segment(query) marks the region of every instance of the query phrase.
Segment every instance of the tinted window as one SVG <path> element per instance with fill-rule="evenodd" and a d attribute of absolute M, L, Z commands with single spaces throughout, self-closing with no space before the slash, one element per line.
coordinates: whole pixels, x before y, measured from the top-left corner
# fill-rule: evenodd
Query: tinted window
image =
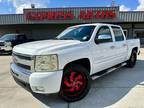
<path fill-rule="evenodd" d="M 67 29 L 60 34 L 57 38 L 57 39 L 64 40 L 73 40 L 88 41 L 90 39 L 92 34 L 95 27 L 96 26 L 80 26 L 78 27 L 72 27 Z"/>
<path fill-rule="evenodd" d="M 128 31 L 127 30 L 123 30 L 124 33 L 127 38 L 127 33 Z"/>
<path fill-rule="evenodd" d="M 101 40 L 101 43 L 110 42 L 112 42 L 112 39 L 111 31 L 110 30 L 108 26 L 104 26 L 100 27 L 96 35 L 96 39 L 101 35 L 106 35 L 103 37 L 108 36 L 110 36 L 111 38 L 109 39 L 107 39 Z"/>
<path fill-rule="evenodd" d="M 114 34 L 116 42 L 117 41 L 123 41 L 124 39 L 124 37 L 122 32 L 120 28 L 118 27 L 112 27 Z"/>
<path fill-rule="evenodd" d="M 26 36 L 24 35 L 18 35 L 18 39 L 21 40 L 26 40 Z"/>

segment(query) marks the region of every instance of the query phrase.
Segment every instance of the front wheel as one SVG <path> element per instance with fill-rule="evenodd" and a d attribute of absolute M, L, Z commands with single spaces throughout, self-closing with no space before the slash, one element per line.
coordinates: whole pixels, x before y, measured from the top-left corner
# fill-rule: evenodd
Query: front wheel
<path fill-rule="evenodd" d="M 61 89 L 59 93 L 62 98 L 66 101 L 71 102 L 77 101 L 83 98 L 88 92 L 90 88 L 91 83 L 90 85 L 90 83 L 91 81 L 89 73 L 83 66 L 79 65 L 73 65 L 69 66 L 64 72 L 61 86 Z"/>
<path fill-rule="evenodd" d="M 135 66 L 137 59 L 137 52 L 136 51 L 132 51 L 131 57 L 130 58 L 127 62 L 127 65 L 125 66 L 132 68 Z"/>

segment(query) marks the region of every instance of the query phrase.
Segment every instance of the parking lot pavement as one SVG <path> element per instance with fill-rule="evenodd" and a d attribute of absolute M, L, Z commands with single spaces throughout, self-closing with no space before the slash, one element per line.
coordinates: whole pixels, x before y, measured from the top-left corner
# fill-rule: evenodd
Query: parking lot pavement
<path fill-rule="evenodd" d="M 144 108 L 144 57 L 144 53 L 143 53 L 138 57 L 138 61 L 136 67 L 132 69 L 131 69 L 124 67 L 117 70 L 111 73 L 93 81 L 92 84 L 90 91 L 86 97 L 80 101 L 72 103 L 68 103 L 60 99 L 56 94 L 50 95 L 44 95 L 32 94 L 28 91 L 22 87 L 16 84 L 9 72 L 9 65 L 11 60 L 11 56 L 0 56 L 0 108 L 52 108 L 105 108 Z"/>

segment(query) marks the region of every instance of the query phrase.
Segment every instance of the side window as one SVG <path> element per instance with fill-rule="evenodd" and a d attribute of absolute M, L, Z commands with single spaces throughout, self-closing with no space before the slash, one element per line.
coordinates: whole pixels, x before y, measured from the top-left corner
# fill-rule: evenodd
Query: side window
<path fill-rule="evenodd" d="M 98 44 L 103 43 L 112 42 L 113 41 L 112 38 L 111 32 L 108 26 L 104 26 L 100 27 L 96 35 L 95 43 L 96 42 Z"/>
<path fill-rule="evenodd" d="M 25 40 L 26 38 L 26 36 L 24 35 L 18 35 L 18 39 L 21 40 Z"/>
<path fill-rule="evenodd" d="M 124 39 L 124 37 L 122 32 L 120 28 L 118 27 L 112 27 L 114 34 L 116 42 L 117 41 L 123 41 Z"/>
<path fill-rule="evenodd" d="M 124 32 L 124 33 L 127 38 L 128 32 L 126 29 L 122 31 Z"/>
<path fill-rule="evenodd" d="M 10 38 L 8 39 L 12 40 L 16 40 L 16 35 L 10 35 Z"/>

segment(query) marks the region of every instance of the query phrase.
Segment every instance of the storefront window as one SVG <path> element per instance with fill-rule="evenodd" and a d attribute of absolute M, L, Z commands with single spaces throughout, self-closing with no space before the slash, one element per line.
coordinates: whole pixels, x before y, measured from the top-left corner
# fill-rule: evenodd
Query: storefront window
<path fill-rule="evenodd" d="M 140 39 L 140 43 L 143 44 L 144 44 L 144 31 L 137 31 L 136 33 L 136 37 Z"/>

